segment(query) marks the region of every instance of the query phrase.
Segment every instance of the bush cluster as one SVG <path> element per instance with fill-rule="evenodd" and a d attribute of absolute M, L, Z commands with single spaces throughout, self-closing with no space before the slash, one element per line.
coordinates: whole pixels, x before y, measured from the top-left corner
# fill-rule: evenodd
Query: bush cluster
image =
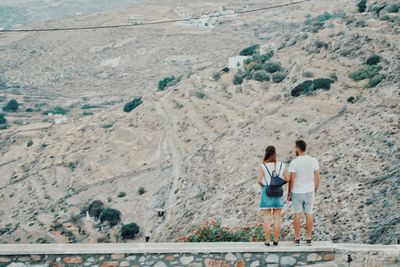
<path fill-rule="evenodd" d="M 369 79 L 368 83 L 364 86 L 367 88 L 371 88 L 376 86 L 384 80 L 387 77 L 383 74 L 379 72 L 383 69 L 380 65 L 376 65 L 381 61 L 381 57 L 378 55 L 373 55 L 369 57 L 365 60 L 365 65 L 363 66 L 359 69 L 355 71 L 350 73 L 349 76 L 352 80 L 357 81 L 363 80 L 365 79 Z"/>
<path fill-rule="evenodd" d="M 331 86 L 332 83 L 334 83 L 334 80 L 326 78 L 319 78 L 317 79 L 304 81 L 295 87 L 291 90 L 291 94 L 293 97 L 297 97 L 301 95 L 309 95 L 313 94 L 313 92 L 319 89 L 329 90 Z"/>
<path fill-rule="evenodd" d="M 331 19 L 338 18 L 343 18 L 343 19 L 347 17 L 345 12 L 341 10 L 338 11 L 333 13 L 325 12 L 322 14 L 315 17 L 310 17 L 312 16 L 307 17 L 306 21 L 305 22 L 306 28 L 305 30 L 313 32 L 317 32 L 321 30 L 325 25 L 325 22 Z"/>
<path fill-rule="evenodd" d="M 124 109 L 123 107 L 123 111 L 128 113 L 129 112 L 130 112 L 143 103 L 142 97 L 135 97 L 134 99 L 125 104 Z"/>
<path fill-rule="evenodd" d="M 106 208 L 104 209 L 103 209 L 99 217 L 101 223 L 106 222 L 111 226 L 114 226 L 118 224 L 121 220 L 120 215 L 121 217 L 121 215 L 120 211 L 115 209 L 110 208 Z"/>
<path fill-rule="evenodd" d="M 246 48 L 239 52 L 241 53 L 238 53 L 242 56 L 251 56 L 258 53 L 258 51 L 260 47 L 260 45 L 256 44 L 251 46 L 250 46 Z"/>
<path fill-rule="evenodd" d="M 146 192 L 144 187 L 139 187 L 138 191 L 139 195 L 142 195 Z"/>
<path fill-rule="evenodd" d="M 359 12 L 362 13 L 366 11 L 367 5 L 367 0 L 362 0 L 358 2 L 357 7 Z"/>
<path fill-rule="evenodd" d="M 104 205 L 102 201 L 98 200 L 93 200 L 88 207 L 88 211 L 90 216 L 97 218 L 99 217 L 103 209 Z"/>
<path fill-rule="evenodd" d="M 248 226 L 233 228 L 223 227 L 220 220 L 213 220 L 209 222 L 207 221 L 201 225 L 196 227 L 192 227 L 185 235 L 178 237 L 178 241 L 183 242 L 245 242 L 260 241 L 265 240 L 265 238 L 262 224 L 257 224 L 254 226 Z"/>
<path fill-rule="evenodd" d="M 283 72 L 275 72 L 277 73 L 273 73 L 272 76 L 272 81 L 275 83 L 279 83 L 281 82 L 286 78 L 286 74 Z"/>
<path fill-rule="evenodd" d="M 19 103 L 15 99 L 11 99 L 3 108 L 3 111 L 8 112 L 14 112 L 18 111 L 19 107 Z"/>
<path fill-rule="evenodd" d="M 140 230 L 140 227 L 135 223 L 130 223 L 122 226 L 121 231 L 121 237 L 124 239 L 134 239 L 137 234 L 139 234 Z"/>
<path fill-rule="evenodd" d="M 273 82 L 280 82 L 286 78 L 285 70 L 280 63 L 270 61 L 273 55 L 272 51 L 262 55 L 255 55 L 250 58 L 246 59 L 244 63 L 243 70 L 238 71 L 234 76 L 233 83 L 237 85 L 242 83 L 244 79 L 250 79 L 262 82 L 263 81 L 270 81 L 271 79 L 270 74 L 278 73 L 276 75 L 272 75 Z"/>
<path fill-rule="evenodd" d="M 351 72 L 349 76 L 352 80 L 357 81 L 363 80 L 368 78 L 372 78 L 373 76 L 377 75 L 382 68 L 381 66 L 377 65 L 368 65 L 370 66 L 365 66 L 353 72 Z"/>
<path fill-rule="evenodd" d="M 159 81 L 158 85 L 158 89 L 159 91 L 163 91 L 168 87 L 176 84 L 177 82 L 177 78 L 174 76 L 169 76 Z"/>

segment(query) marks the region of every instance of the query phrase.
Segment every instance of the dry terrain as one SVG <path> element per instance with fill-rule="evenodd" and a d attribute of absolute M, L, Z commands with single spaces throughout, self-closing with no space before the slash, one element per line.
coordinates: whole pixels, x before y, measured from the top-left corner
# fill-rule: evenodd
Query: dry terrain
<path fill-rule="evenodd" d="M 36 33 L 0 34 L 0 105 L 4 106 L 12 98 L 21 103 L 18 112 L 6 112 L 8 128 L 0 131 L 0 242 L 117 242 L 120 225 L 109 228 L 82 213 L 92 200 L 100 200 L 108 207 L 120 210 L 123 223 L 136 222 L 142 230 L 134 242 L 143 241 L 144 231 L 152 231 L 153 241 L 174 241 L 192 225 L 211 218 L 221 219 L 223 224 L 232 227 L 259 223 L 263 220 L 258 208 L 259 188 L 256 182 L 257 171 L 266 146 L 272 144 L 277 147 L 280 159 L 288 162 L 294 158 L 293 142 L 302 137 L 309 145 L 309 153 L 319 159 L 322 172 L 321 189 L 317 195 L 315 211 L 315 239 L 342 242 L 393 243 L 400 232 L 400 152 L 399 116 L 400 110 L 400 13 L 382 11 L 379 18 L 373 11 L 358 13 L 355 1 L 312 1 L 294 6 L 214 19 L 200 23 L 196 21 L 115 29 Z M 28 27 L 55 27 L 124 24 L 133 15 L 148 21 L 154 21 L 252 9 L 282 3 L 278 1 L 232 1 L 147 0 L 133 7 L 33 24 Z M 259 44 L 261 54 L 273 51 L 272 61 L 281 63 L 286 76 L 282 82 L 246 80 L 239 86 L 232 83 L 237 70 L 222 72 L 230 57 L 238 55 L 241 50 L 253 44 Z M 373 54 L 380 55 L 384 80 L 371 88 L 364 88 L 368 80 L 355 81 L 349 78 L 350 73 L 360 68 L 368 57 Z M 335 81 L 329 90 L 318 90 L 310 94 L 293 97 L 290 91 L 303 81 L 318 78 L 330 78 Z M 57 124 L 45 112 L 56 107 L 67 110 L 67 123 Z M 284 239 L 292 239 L 290 204 L 283 209 Z M 157 90 L 158 81 L 173 74 L 181 80 L 163 91 Z M 124 104 L 136 96 L 142 97 L 144 103 L 129 113 L 123 111 Z M 304 22 L 325 13 L 333 15 L 315 29 Z M 165 209 L 165 218 L 157 217 L 158 208 Z M 139 187 L 145 188 L 145 193 L 138 194 Z"/>

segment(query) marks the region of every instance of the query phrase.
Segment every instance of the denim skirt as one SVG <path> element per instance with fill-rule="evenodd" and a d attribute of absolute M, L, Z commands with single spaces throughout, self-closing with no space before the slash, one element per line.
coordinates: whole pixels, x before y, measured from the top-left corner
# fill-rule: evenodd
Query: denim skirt
<path fill-rule="evenodd" d="M 260 201 L 259 208 L 262 209 L 279 209 L 283 208 L 284 204 L 284 201 L 283 196 L 279 197 L 271 197 L 266 195 L 267 186 L 263 186 L 262 189 L 260 196 Z"/>

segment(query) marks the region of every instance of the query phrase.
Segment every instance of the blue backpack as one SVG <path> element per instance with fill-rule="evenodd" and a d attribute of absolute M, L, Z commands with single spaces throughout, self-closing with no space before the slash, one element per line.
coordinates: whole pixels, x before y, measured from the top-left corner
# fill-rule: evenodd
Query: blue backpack
<path fill-rule="evenodd" d="M 288 182 L 279 176 L 280 172 L 281 174 L 282 164 L 281 162 L 280 166 L 278 174 L 277 172 L 276 174 L 275 169 L 271 174 L 268 169 L 268 168 L 265 163 L 263 163 L 267 172 L 271 179 L 269 184 L 268 184 L 266 179 L 264 175 L 264 177 L 266 184 L 267 188 L 266 189 L 266 195 L 270 197 L 282 197 L 283 195 L 283 191 L 282 186 Z"/>

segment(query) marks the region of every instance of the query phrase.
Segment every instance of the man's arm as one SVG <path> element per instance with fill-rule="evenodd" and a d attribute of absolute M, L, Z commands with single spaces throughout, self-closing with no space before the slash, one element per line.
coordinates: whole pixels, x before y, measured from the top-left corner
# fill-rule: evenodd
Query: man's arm
<path fill-rule="evenodd" d="M 317 192 L 319 187 L 320 181 L 320 170 L 315 170 L 314 173 L 314 184 L 315 190 L 314 188 L 315 193 Z"/>
<path fill-rule="evenodd" d="M 294 184 L 296 177 L 296 173 L 294 172 L 290 172 L 290 176 L 288 190 L 288 200 L 291 201 L 291 195 Z"/>

